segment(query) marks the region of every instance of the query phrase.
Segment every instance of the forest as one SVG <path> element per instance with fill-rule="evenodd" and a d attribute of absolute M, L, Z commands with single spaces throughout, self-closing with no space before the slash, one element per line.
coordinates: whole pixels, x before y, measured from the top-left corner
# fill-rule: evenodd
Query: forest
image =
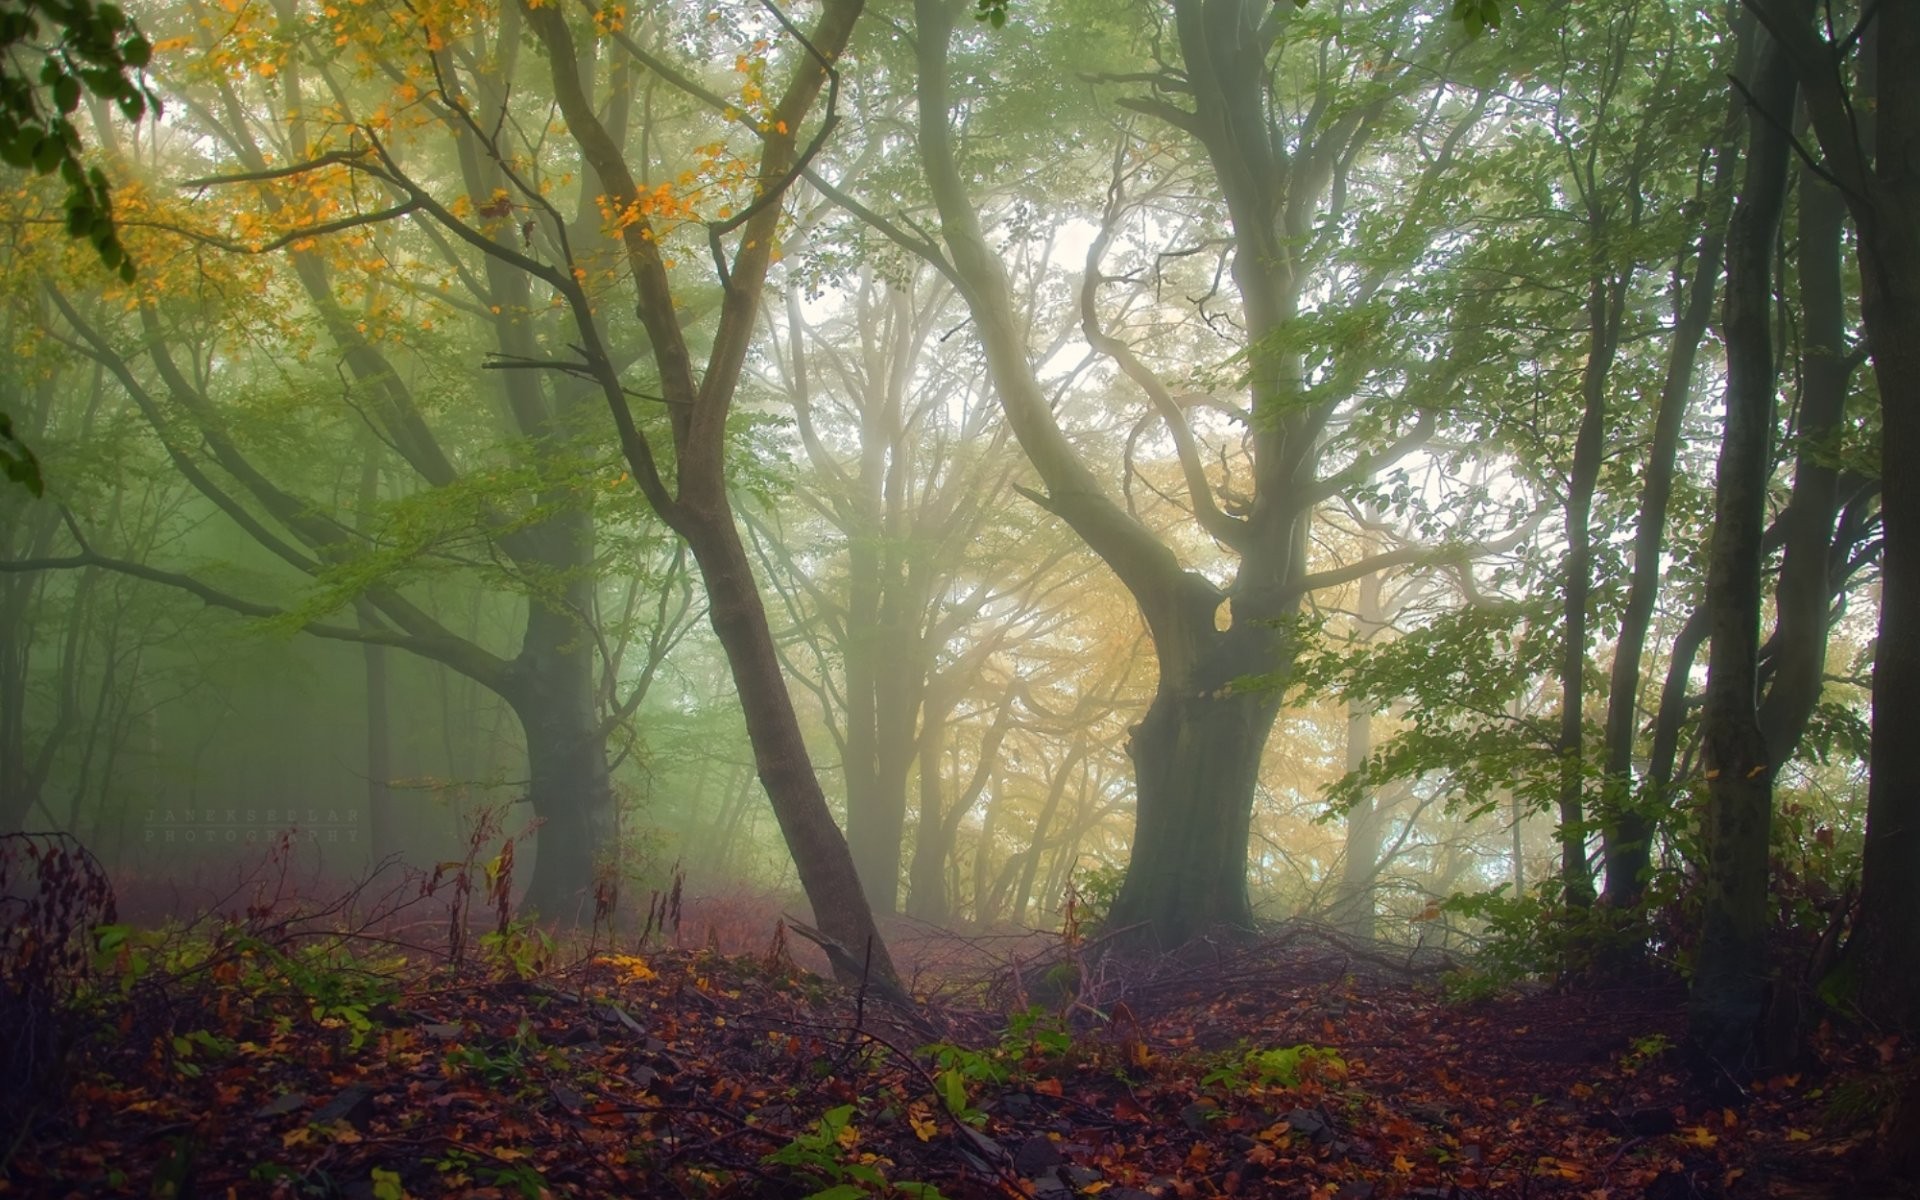
<path fill-rule="evenodd" d="M 1915 1194 L 1920 1156 L 1920 474 L 1920 250 L 1920 4 L 1899 0 L 274 0 L 0 0 L 0 1193 L 57 1196 L 783 1196 L 1842 1197 Z"/>

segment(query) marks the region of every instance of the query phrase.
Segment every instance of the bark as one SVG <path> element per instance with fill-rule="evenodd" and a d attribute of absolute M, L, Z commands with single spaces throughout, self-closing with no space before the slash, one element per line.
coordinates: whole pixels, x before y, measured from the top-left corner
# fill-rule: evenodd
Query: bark
<path fill-rule="evenodd" d="M 1116 931 L 1143 922 L 1155 945 L 1177 947 L 1217 927 L 1247 929 L 1253 925 L 1246 870 L 1254 793 L 1261 756 L 1281 702 L 1277 689 L 1235 693 L 1230 686 L 1248 659 L 1228 652 L 1213 655 L 1193 687 L 1159 689 L 1144 719 L 1132 729 L 1127 749 L 1134 765 L 1138 812 L 1132 855 L 1109 921 Z"/>
<path fill-rule="evenodd" d="M 595 702 L 595 666 L 590 638 L 583 637 L 577 613 L 590 611 L 591 582 L 577 575 L 554 598 L 532 596 L 521 648 L 510 666 L 501 692 L 521 723 L 525 738 L 529 784 L 526 798 L 539 825 L 534 841 L 534 865 L 525 897 L 525 907 L 545 919 L 580 922 L 593 919 L 590 905 L 594 881 L 606 870 L 617 843 L 617 824 L 606 762 L 604 729 Z M 591 555 L 591 525 L 583 515 L 546 522 L 547 539 L 556 542 L 551 559 L 570 563 Z"/>
<path fill-rule="evenodd" d="M 1333 920 L 1355 938 L 1371 941 L 1375 931 L 1376 908 L 1373 887 L 1378 874 L 1384 822 L 1377 796 L 1370 789 L 1362 794 L 1347 811 L 1345 845 L 1341 880 Z M 1364 769 L 1372 750 L 1372 713 L 1361 702 L 1349 701 L 1344 764 L 1349 776 Z"/>
<path fill-rule="evenodd" d="M 1727 214 L 1737 151 L 1730 137 L 1717 148 L 1713 176 L 1707 190 L 1705 223 L 1695 247 L 1694 267 L 1673 328 L 1647 459 L 1633 546 L 1633 567 L 1611 667 L 1606 721 L 1603 847 L 1606 904 L 1619 910 L 1633 907 L 1641 898 L 1650 869 L 1654 815 L 1669 807 L 1664 788 L 1637 790 L 1631 773 L 1639 707 L 1640 675 L 1646 640 L 1661 582 L 1661 562 L 1682 428 L 1692 399 L 1698 350 L 1711 320 L 1724 255 Z M 1728 125 L 1734 125 L 1740 109 L 1736 101 Z"/>
<path fill-rule="evenodd" d="M 1376 910 L 1374 888 L 1380 871 L 1385 810 L 1378 795 L 1369 788 L 1356 799 L 1346 813 L 1346 832 L 1341 881 L 1334 909 L 1334 921 L 1358 939 L 1370 940 L 1374 937 Z M 1345 751 L 1345 769 L 1349 778 L 1364 770 L 1373 749 L 1372 711 L 1360 701 L 1348 701 Z M 1374 573 L 1359 581 L 1355 610 L 1356 632 L 1363 638 L 1370 637 L 1386 624 L 1387 616 L 1382 601 L 1382 577 Z"/>
<path fill-rule="evenodd" d="M 1711 631 L 1702 741 L 1708 795 L 1703 820 L 1703 912 L 1701 938 L 1689 1000 L 1690 1035 L 1702 1050 L 1733 1071 L 1755 1066 L 1756 1040 L 1767 994 L 1768 860 L 1772 796 L 1770 761 L 1757 710 L 1759 631 L 1766 493 L 1769 474 L 1775 383 L 1770 325 L 1774 244 L 1784 204 L 1790 148 L 1775 114 L 1791 112 L 1795 88 L 1788 62 L 1776 43 L 1763 46 L 1749 91 L 1760 111 L 1750 113 L 1746 168 L 1728 237 L 1728 275 L 1724 324 L 1727 349 L 1726 424 L 1716 476 L 1715 517 L 1706 600 Z"/>
<path fill-rule="evenodd" d="M 392 777 L 391 732 L 387 652 L 385 647 L 369 643 L 362 646 L 365 711 L 365 765 L 367 793 L 370 865 L 377 865 L 386 857 L 400 852 L 400 846 L 394 832 L 394 818 L 389 783 Z M 362 615 L 363 628 L 369 624 L 368 618 Z"/>
<path fill-rule="evenodd" d="M 362 645 L 365 722 L 365 773 L 367 792 L 370 866 L 377 866 L 384 858 L 400 851 L 394 832 L 389 783 L 393 777 L 389 701 L 388 653 L 385 647 L 369 642 Z M 357 498 L 357 511 L 365 521 L 379 500 L 380 471 L 376 448 L 370 438 L 362 440 L 362 451 L 365 455 Z M 360 628 L 371 631 L 379 626 L 377 612 L 364 602 L 357 609 Z"/>
<path fill-rule="evenodd" d="M 1791 756 L 1823 692 L 1833 592 L 1832 553 L 1836 521 L 1842 506 L 1840 470 L 1830 462 L 1830 440 L 1841 429 L 1852 366 L 1846 343 L 1841 257 L 1845 203 L 1836 189 L 1809 171 L 1801 176 L 1796 244 L 1802 328 L 1801 395 L 1795 433 L 1798 442 L 1791 495 L 1777 522 L 1784 552 L 1775 592 L 1775 628 L 1762 658 L 1766 694 L 1760 708 L 1760 720 L 1773 767 L 1778 770 Z"/>
<path fill-rule="evenodd" d="M 1592 583 L 1591 510 L 1604 448 L 1608 378 L 1618 347 L 1626 280 L 1596 274 L 1588 283 L 1588 351 L 1582 374 L 1582 415 L 1569 474 L 1565 507 L 1568 549 L 1563 580 L 1563 644 L 1561 669 L 1561 712 L 1558 749 L 1562 764 L 1558 799 L 1562 889 L 1567 904 L 1583 907 L 1593 902 L 1593 880 L 1588 861 L 1585 811 L 1585 730 L 1584 713 L 1587 610 Z M 1590 234 L 1598 243 L 1596 256 L 1605 244 L 1606 226 L 1603 214 L 1590 214 Z"/>
<path fill-rule="evenodd" d="M 1822 37 L 1802 4 L 1788 0 L 1754 0 L 1756 13 L 1790 56 L 1827 169 L 1840 186 L 1854 220 L 1859 248 L 1862 317 L 1881 403 L 1883 543 L 1879 624 L 1874 670 L 1870 774 L 1859 913 L 1843 964 L 1857 1004 L 1874 1019 L 1896 1026 L 1920 1027 L 1920 739 L 1913 734 L 1912 715 L 1920 704 L 1920 473 L 1910 469 L 1920 453 L 1920 74 L 1912 69 L 1920 50 L 1920 5 L 1902 3 L 1873 6 L 1866 29 L 1861 70 L 1872 77 L 1871 95 L 1849 95 L 1841 50 Z M 1873 113 L 1871 130 L 1861 127 L 1864 112 Z"/>
<path fill-rule="evenodd" d="M 573 316 L 583 357 L 613 417 L 626 461 L 651 508 L 688 543 L 707 589 L 710 622 L 726 655 L 746 721 L 756 765 L 820 929 L 847 951 L 848 962 L 869 961 L 874 978 L 897 987 L 897 977 L 858 878 L 848 846 L 826 803 L 785 684 L 759 590 L 728 499 L 727 424 L 761 306 L 781 214 L 780 198 L 801 166 L 797 138 L 847 43 L 862 7 L 860 0 L 829 0 L 809 38 L 809 49 L 768 118 L 757 180 L 761 196 L 736 221 L 737 248 L 729 266 L 719 248 L 722 299 L 704 371 L 696 369 L 653 223 L 642 215 L 619 231 L 669 418 L 675 474 L 670 483 L 647 437 L 635 422 L 624 386 L 585 292 L 572 276 L 497 244 L 489 252 L 554 286 Z M 590 98 L 569 25 L 558 8 L 523 4 L 522 12 L 547 51 L 557 104 L 600 189 L 621 211 L 639 213 L 640 188 L 624 151 Z"/>
<path fill-rule="evenodd" d="M 1023 854 L 1018 879 L 1012 899 L 1011 918 L 1016 923 L 1024 923 L 1031 900 L 1041 854 L 1049 843 L 1048 836 L 1076 768 L 1080 766 L 1089 749 L 1085 741 L 1081 739 L 1075 741 L 1064 762 L 1052 773 L 1046 798 L 1036 819 L 1028 847 Z M 1082 775 L 1082 788 L 1086 784 Z"/>
<path fill-rule="evenodd" d="M 708 593 L 710 622 L 727 658 L 753 750 L 757 774 L 768 795 L 819 926 L 862 961 L 870 945 L 874 975 L 894 981 L 894 971 L 860 884 L 848 845 L 834 821 L 810 759 L 781 668 L 758 586 L 730 510 L 686 521 L 682 530 L 699 566 Z"/>
<path fill-rule="evenodd" d="M 971 779 L 943 812 L 940 799 L 947 730 L 958 691 L 950 685 L 930 689 L 918 749 L 920 804 L 919 821 L 910 873 L 912 884 L 908 914 L 939 925 L 948 922 L 954 914 L 953 898 L 947 886 L 948 870 L 957 844 L 959 825 L 978 803 L 998 765 L 1000 749 L 1011 722 L 1012 705 L 1018 687 L 1007 687 L 993 722 L 982 736 Z"/>
<path fill-rule="evenodd" d="M 1913 714 L 1920 710 L 1920 474 L 1911 468 L 1920 458 L 1920 82 L 1912 65 L 1920 59 L 1920 6 L 1897 3 L 1879 8 L 1875 181 L 1871 204 L 1854 208 L 1861 234 L 1862 306 L 1882 407 L 1882 511 L 1884 542 L 1878 637 L 1874 672 L 1870 778 L 1858 924 L 1849 948 L 1859 1002 L 1866 1011 L 1895 1026 L 1920 1029 L 1920 737 L 1915 736 Z M 1908 1089 L 1909 1126 L 1920 1104 Z"/>
<path fill-rule="evenodd" d="M 914 844 L 909 866 L 909 888 L 906 909 L 909 916 L 936 925 L 946 925 L 951 918 L 952 910 L 946 887 L 947 863 L 954 850 L 954 840 L 944 823 L 941 798 L 942 776 L 940 769 L 944 739 L 944 721 L 936 725 L 930 712 L 924 721 L 919 745 L 918 768 L 919 803 Z"/>

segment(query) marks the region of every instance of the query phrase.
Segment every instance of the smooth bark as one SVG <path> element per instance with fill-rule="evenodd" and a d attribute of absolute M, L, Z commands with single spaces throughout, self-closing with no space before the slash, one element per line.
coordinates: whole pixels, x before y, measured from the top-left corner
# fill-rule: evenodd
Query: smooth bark
<path fill-rule="evenodd" d="M 1771 334 L 1774 246 L 1785 202 L 1790 146 L 1775 114 L 1791 112 L 1795 89 L 1788 62 L 1776 43 L 1761 49 L 1748 92 L 1752 98 L 1745 171 L 1730 228 L 1724 330 L 1727 349 L 1726 422 L 1716 475 L 1715 517 L 1706 598 L 1710 636 L 1702 741 L 1707 793 L 1703 822 L 1703 926 L 1689 998 L 1689 1025 L 1694 1043 L 1730 1069 L 1751 1068 L 1767 993 L 1768 857 L 1772 810 L 1772 768 L 1757 710 L 1759 634 L 1766 499 L 1773 428 L 1775 377 Z"/>

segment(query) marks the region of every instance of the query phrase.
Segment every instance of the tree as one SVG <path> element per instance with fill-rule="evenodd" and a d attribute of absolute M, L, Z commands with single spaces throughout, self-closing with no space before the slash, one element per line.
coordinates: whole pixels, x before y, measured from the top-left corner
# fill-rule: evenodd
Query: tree
<path fill-rule="evenodd" d="M 1859 919 L 1848 947 L 1848 968 L 1857 1002 L 1882 1018 L 1909 1026 L 1920 1024 L 1920 767 L 1920 745 L 1912 733 L 1911 718 L 1920 697 L 1920 541 L 1920 481 L 1905 469 L 1920 442 L 1920 214 L 1920 84 L 1910 67 L 1920 49 L 1920 9 L 1906 4 L 1864 6 L 1853 30 L 1821 28 L 1807 8 L 1790 0 L 1754 0 L 1751 7 L 1782 50 L 1801 92 L 1821 154 L 1817 168 L 1833 181 L 1853 218 L 1859 250 L 1861 315 L 1880 399 L 1882 513 L 1884 528 L 1879 627 L 1874 664 L 1871 763 Z"/>
<path fill-rule="evenodd" d="M 1702 736 L 1707 802 L 1703 818 L 1704 890 L 1701 941 L 1689 998 L 1690 1030 L 1697 1045 L 1728 1065 L 1747 1066 L 1765 1002 L 1768 871 L 1773 769 L 1758 711 L 1759 634 L 1766 499 L 1774 418 L 1775 372 L 1771 336 L 1774 246 L 1785 203 L 1790 152 L 1787 134 L 1772 115 L 1792 110 L 1794 79 L 1777 44 L 1769 43 L 1758 54 L 1752 83 L 1745 168 L 1728 236 L 1725 329 L 1728 354 L 1725 427 L 1716 478 L 1715 516 L 1706 601 L 1711 636 Z"/>
<path fill-rule="evenodd" d="M 761 777 L 821 928 L 877 979 L 897 988 L 892 965 L 857 877 L 845 839 L 831 816 L 785 685 L 763 602 L 728 498 L 727 425 L 756 323 L 780 224 L 783 196 L 835 123 L 836 63 L 862 10 L 860 0 L 829 0 L 810 35 L 779 19 L 799 53 L 784 91 L 750 119 L 760 149 L 750 172 L 751 192 L 740 211 L 713 220 L 707 228 L 722 300 L 704 371 L 697 369 L 648 201 L 623 144 L 590 96 L 582 49 L 562 12 L 551 6 L 525 6 L 525 19 L 547 53 L 556 105 L 618 223 L 621 244 L 667 412 L 672 470 L 664 470 L 650 437 L 633 418 L 628 393 L 566 243 L 560 242 L 565 265 L 550 265 L 483 237 L 486 254 L 542 281 L 561 295 L 578 333 L 582 361 L 574 368 L 596 383 L 618 429 L 622 452 L 653 512 L 686 541 L 698 565 L 709 600 L 709 620 L 729 660 Z M 727 113 L 740 111 L 624 38 L 638 62 Z M 382 158 L 384 176 L 444 214 L 388 155 Z M 824 91 L 827 113 L 804 152 L 799 141 L 801 127 Z M 520 199 L 538 212 L 552 211 L 537 191 L 516 179 Z M 441 219 L 466 237 L 473 233 L 448 213 Z M 737 248 L 728 257 L 722 238 L 737 234 Z M 756 83 L 750 101 L 766 96 Z"/>
<path fill-rule="evenodd" d="M 1377 338 L 1393 284 L 1425 248 L 1422 236 L 1452 200 L 1444 182 L 1487 111 L 1471 93 L 1431 92 L 1433 121 L 1418 126 L 1424 160 L 1398 193 L 1397 238 L 1379 229 L 1385 249 L 1332 283 L 1325 271 L 1331 249 L 1355 223 L 1364 229 L 1389 190 L 1365 177 L 1378 140 L 1411 119 L 1407 98 L 1428 86 L 1444 37 L 1424 46 L 1411 11 L 1393 5 L 1341 15 L 1260 4 L 1176 3 L 1171 30 L 1181 57 L 1151 63 L 1153 94 L 1120 101 L 1196 147 L 1192 169 L 1225 203 L 1200 236 L 1225 247 L 1245 339 L 1232 348 L 1252 402 L 1245 407 L 1208 396 L 1183 396 L 1101 312 L 1106 285 L 1147 275 L 1114 275 L 1105 258 L 1154 158 L 1122 137 L 1100 226 L 1080 286 L 1083 335 L 1147 401 L 1176 449 L 1195 531 L 1230 564 L 1223 585 L 1116 502 L 1069 437 L 1039 382 L 1000 259 L 969 193 L 951 122 L 957 103 L 949 60 L 954 7 L 939 0 L 919 0 L 919 149 L 940 221 L 940 249 L 897 229 L 900 242 L 940 256 L 968 302 L 1010 425 L 1047 491 L 1032 498 L 1082 537 L 1130 591 L 1151 633 L 1160 674 L 1154 702 L 1132 734 L 1138 821 L 1130 865 L 1111 920 L 1158 944 L 1177 944 L 1214 925 L 1251 924 L 1245 869 L 1256 774 L 1299 642 L 1292 620 L 1308 594 L 1430 553 L 1411 546 L 1372 559 L 1315 569 L 1308 560 L 1309 533 L 1317 506 L 1424 444 L 1437 424 L 1416 386 L 1403 389 L 1400 404 L 1365 405 L 1363 381 L 1400 370 L 1417 379 L 1433 367 L 1394 361 Z M 1247 491 L 1208 473 L 1200 418 L 1225 411 Z M 1308 300 L 1315 280 L 1335 289 L 1325 305 Z M 1236 686 L 1246 676 L 1263 677 L 1269 686 Z"/>

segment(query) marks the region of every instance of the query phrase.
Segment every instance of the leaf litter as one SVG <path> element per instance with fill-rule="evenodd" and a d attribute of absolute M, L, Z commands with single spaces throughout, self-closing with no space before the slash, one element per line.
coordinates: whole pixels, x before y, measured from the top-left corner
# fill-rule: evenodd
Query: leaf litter
<path fill-rule="evenodd" d="M 443 962 L 332 956 L 303 962 L 257 942 L 177 962 L 159 992 L 154 975 L 93 996 L 68 1070 L 31 1104 L 11 1145 L 0 1193 L 27 1196 L 710 1196 L 1107 1197 L 1301 1196 L 1320 1200 L 1565 1196 L 1588 1199 L 1869 1195 L 1853 1186 L 1874 1140 L 1871 1122 L 1835 1120 L 1842 1098 L 1866 1095 L 1905 1057 L 1901 1046 L 1858 1044 L 1823 1029 L 1806 1070 L 1744 1086 L 1704 1087 L 1683 1058 L 1683 993 L 1669 986 L 1536 991 L 1468 1004 L 1448 1003 L 1427 966 L 1300 935 L 1305 926 L 1152 964 L 1121 964 L 1057 942 L 996 951 L 987 941 L 927 935 L 919 959 L 940 965 L 915 983 L 925 1002 L 910 1013 L 795 966 L 780 935 L 765 954 L 736 956 L 646 945 L 552 966 L 498 954 L 490 970 L 455 973 Z M 128 938 L 105 952 L 126 970 Z"/>

